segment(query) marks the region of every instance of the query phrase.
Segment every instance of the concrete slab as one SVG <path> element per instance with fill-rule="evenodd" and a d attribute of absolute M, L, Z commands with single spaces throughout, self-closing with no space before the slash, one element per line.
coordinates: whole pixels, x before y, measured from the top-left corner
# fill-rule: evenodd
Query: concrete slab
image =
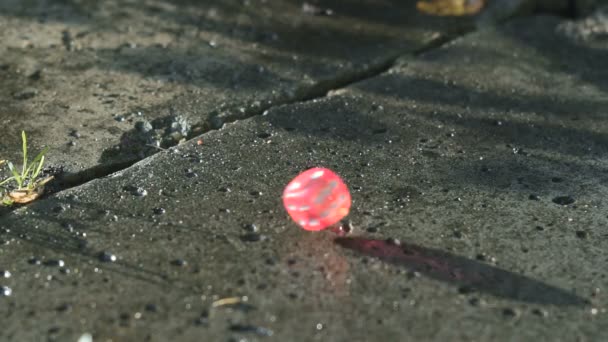
<path fill-rule="evenodd" d="M 49 197 L 1 218 L 0 266 L 12 274 L 1 282 L 13 292 L 2 299 L 3 339 L 23 341 L 46 339 L 73 340 L 87 331 L 97 340 L 199 341 L 278 340 L 300 341 L 405 340 L 470 341 L 605 340 L 608 336 L 605 260 L 608 242 L 605 238 L 607 181 L 606 106 L 605 44 L 598 40 L 593 47 L 571 35 L 566 22 L 546 17 L 513 22 L 505 28 L 475 33 L 417 59 L 406 59 L 383 75 L 334 92 L 322 99 L 274 108 L 266 114 L 231 124 L 140 162 L 123 171 Z M 290 222 L 281 205 L 282 187 L 301 170 L 320 164 L 341 173 L 352 190 L 354 202 L 350 217 L 355 231 L 345 236 L 305 232 Z"/>
<path fill-rule="evenodd" d="M 0 153 L 5 159 L 18 159 L 20 130 L 27 130 L 35 146 L 50 145 L 49 162 L 71 174 L 84 171 L 84 178 L 90 178 L 134 161 L 178 142 L 183 135 L 192 136 L 228 121 L 258 113 L 275 104 L 323 94 L 333 86 L 362 77 L 383 68 L 399 54 L 413 52 L 447 36 L 459 33 L 471 26 L 471 19 L 435 18 L 417 14 L 414 1 L 328 1 L 309 3 L 298 1 L 130 1 L 124 0 L 92 1 L 1 0 L 0 6 L 0 116 L 3 138 Z"/>

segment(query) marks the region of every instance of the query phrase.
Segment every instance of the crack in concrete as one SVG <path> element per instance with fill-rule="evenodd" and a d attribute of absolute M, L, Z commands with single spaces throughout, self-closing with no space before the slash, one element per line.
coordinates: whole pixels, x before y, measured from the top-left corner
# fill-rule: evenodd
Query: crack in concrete
<path fill-rule="evenodd" d="M 186 138 L 189 140 L 215 130 L 221 129 L 224 124 L 232 123 L 261 115 L 267 111 L 280 106 L 292 105 L 326 97 L 329 93 L 377 76 L 385 72 L 395 65 L 398 59 L 405 56 L 417 57 L 425 53 L 439 48 L 444 45 L 473 32 L 477 31 L 481 28 L 472 27 L 464 30 L 441 35 L 431 40 L 421 48 L 412 52 L 399 52 L 387 57 L 378 62 L 359 70 L 351 71 L 327 80 L 323 80 L 310 87 L 303 87 L 292 97 L 278 100 L 261 107 L 243 112 L 234 111 L 223 117 L 211 117 L 207 123 L 208 129 L 196 133 Z M 108 164 L 100 164 L 86 169 L 77 173 L 62 175 L 55 185 L 48 190 L 45 196 L 63 191 L 124 170 L 143 160 L 153 157 L 157 153 L 141 158 L 135 158 L 125 161 Z M 0 217 L 18 207 L 0 210 Z M 560 13 L 548 12 L 547 14 L 557 15 L 562 17 L 571 18 Z M 502 23 L 520 16 L 516 15 L 505 19 Z M 168 148 L 178 145 L 176 144 Z"/>
<path fill-rule="evenodd" d="M 313 86 L 300 89 L 296 95 L 289 99 L 280 100 L 255 109 L 243 112 L 234 111 L 230 114 L 220 118 L 216 117 L 210 118 L 208 124 L 209 129 L 202 131 L 198 131 L 195 135 L 187 137 L 187 141 L 220 128 L 225 124 L 232 123 L 261 115 L 267 111 L 280 106 L 297 104 L 326 97 L 328 93 L 377 76 L 393 67 L 399 58 L 406 55 L 417 56 L 441 46 L 472 31 L 468 30 L 449 35 L 442 35 L 428 42 L 424 47 L 413 52 L 405 53 L 396 53 L 385 58 L 381 61 L 367 67 L 363 70 L 357 70 L 326 80 L 321 81 Z M 100 164 L 76 173 L 63 175 L 56 183 L 54 187 L 49 190 L 46 195 L 56 193 L 82 185 L 92 180 L 105 177 L 109 175 L 126 169 L 138 162 L 151 157 L 157 153 L 148 156 L 110 164 Z"/>

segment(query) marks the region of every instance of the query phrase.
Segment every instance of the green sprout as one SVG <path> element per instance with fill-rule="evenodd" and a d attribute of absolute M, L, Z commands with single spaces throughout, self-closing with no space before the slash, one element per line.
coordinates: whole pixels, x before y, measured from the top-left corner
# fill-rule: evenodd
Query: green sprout
<path fill-rule="evenodd" d="M 16 189 L 14 189 L 5 196 L 2 201 L 6 205 L 10 205 L 14 203 L 27 203 L 34 200 L 41 194 L 43 186 L 53 178 L 52 176 L 42 179 L 39 178 L 45 159 L 44 155 L 49 151 L 48 147 L 43 149 L 32 161 L 28 161 L 28 150 L 26 133 L 22 130 L 22 146 L 23 162 L 20 172 L 10 161 L 0 160 L 0 166 L 6 163 L 12 175 L 8 178 L 0 181 L 0 186 L 3 187 L 10 182 L 16 183 Z"/>

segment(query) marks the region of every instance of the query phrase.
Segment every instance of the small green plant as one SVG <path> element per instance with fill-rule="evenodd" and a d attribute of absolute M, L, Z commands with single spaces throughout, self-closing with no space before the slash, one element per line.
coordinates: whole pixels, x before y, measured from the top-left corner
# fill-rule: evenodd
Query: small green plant
<path fill-rule="evenodd" d="M 45 156 L 49 148 L 44 148 L 32 161 L 28 161 L 28 154 L 27 137 L 24 130 L 21 134 L 22 140 L 22 146 L 23 162 L 20 172 L 10 161 L 0 160 L 0 166 L 6 163 L 12 176 L 4 180 L 0 181 L 0 186 L 4 187 L 11 182 L 16 186 L 12 186 L 8 194 L 3 196 L 2 203 L 6 205 L 11 205 L 15 203 L 27 203 L 32 201 L 39 197 L 45 184 L 52 180 L 52 176 L 40 180 L 40 173 L 44 164 Z"/>

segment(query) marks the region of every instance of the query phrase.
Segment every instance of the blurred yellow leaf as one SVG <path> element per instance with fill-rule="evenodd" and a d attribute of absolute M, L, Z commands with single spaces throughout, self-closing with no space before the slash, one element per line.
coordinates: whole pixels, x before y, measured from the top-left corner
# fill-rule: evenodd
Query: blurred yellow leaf
<path fill-rule="evenodd" d="M 440 16 L 457 16 L 476 15 L 484 6 L 486 0 L 429 0 L 425 1 L 417 1 L 417 9 L 421 12 L 429 15 Z"/>

